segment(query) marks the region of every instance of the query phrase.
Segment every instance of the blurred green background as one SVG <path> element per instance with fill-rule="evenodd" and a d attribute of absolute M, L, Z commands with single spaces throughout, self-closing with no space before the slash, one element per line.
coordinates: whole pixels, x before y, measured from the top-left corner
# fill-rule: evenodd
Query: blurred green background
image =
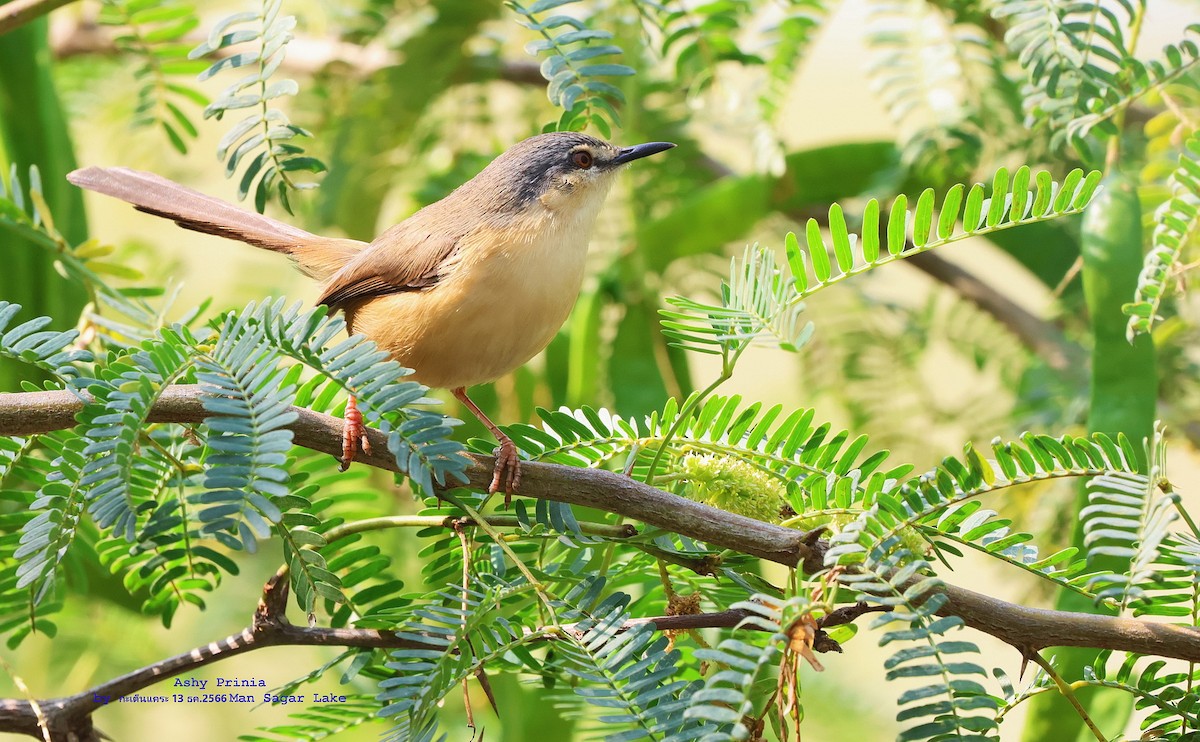
<path fill-rule="evenodd" d="M 667 295 L 711 295 L 732 256 L 754 241 L 781 248 L 784 234 L 827 206 L 982 177 L 999 166 L 1038 161 L 1056 169 L 1071 166 L 1013 119 L 1002 125 L 1014 141 L 994 141 L 988 120 L 965 132 L 956 113 L 973 105 L 972 116 L 1011 116 L 1019 91 L 983 87 L 1008 103 L 990 100 L 970 77 L 927 80 L 926 121 L 900 120 L 873 89 L 888 62 L 878 43 L 880 3 L 847 0 L 817 18 L 798 61 L 781 73 L 718 52 L 713 61 L 656 59 L 631 4 L 595 7 L 639 74 L 617 81 L 626 98 L 615 142 L 677 140 L 681 148 L 625 175 L 601 216 L 583 295 L 570 322 L 545 354 L 475 397 L 503 423 L 534 420 L 534 407 L 591 404 L 629 415 L 644 415 L 718 375 L 716 363 L 666 347 L 655 314 Z M 1082 431 L 1087 419 L 1086 326 L 1080 282 L 1073 275 L 1079 224 L 1007 232 L 995 241 L 976 239 L 925 262 L 892 266 L 823 293 L 809 304 L 817 339 L 799 355 L 753 348 L 722 391 L 792 407 L 807 406 L 895 451 L 896 459 L 927 467 L 963 444 L 1031 430 Z M 466 0 L 337 3 L 309 0 L 285 4 L 299 21 L 284 70 L 301 83 L 299 96 L 279 100 L 294 122 L 316 134 L 304 147 L 331 166 L 320 190 L 293 196 L 294 218 L 272 203 L 267 212 L 321 232 L 367 239 L 465 180 L 508 145 L 558 117 L 524 44 L 533 38 L 500 3 Z M 179 286 L 170 319 L 211 298 L 214 312 L 271 295 L 313 301 L 318 289 L 278 256 L 178 228 L 120 203 L 67 188 L 62 176 L 78 163 L 144 168 L 234 202 L 238 186 L 212 154 L 231 124 L 202 118 L 195 103 L 179 101 L 197 130 L 180 153 L 158 125 L 137 126 L 139 93 L 158 73 L 114 39 L 119 30 L 101 21 L 99 4 L 84 1 L 0 38 L 0 164 L 24 174 L 35 163 L 59 227 L 72 245 L 90 236 L 117 248 L 109 262 Z M 171 630 L 107 600 L 67 605 L 56 641 L 35 635 L 4 657 L 37 696 L 62 695 L 241 629 L 277 560 L 262 553 L 224 584 L 206 612 L 182 611 Z M 883 654 L 861 638 L 803 679 L 809 739 L 888 739 L 895 735 L 894 699 L 903 689 L 855 668 L 875 665 Z M 117 739 L 228 740 L 296 709 L 167 705 L 118 705 L 97 714 L 97 725 Z M 0 234 L 0 297 L 73 326 L 88 297 L 56 274 L 49 254 Z M 1166 348 L 1160 375 L 1181 432 L 1171 448 L 1171 478 L 1194 506 L 1200 470 L 1189 422 L 1198 400 L 1188 352 Z M 558 739 L 569 733 L 537 690 L 496 677 L 506 716 L 496 721 L 481 694 L 474 707 L 491 740 Z M 335 655 L 333 650 L 276 647 L 205 668 L 194 677 L 263 678 L 271 686 L 301 675 Z M 1031 530 L 1071 539 L 1073 487 L 1029 486 L 1004 506 Z M 1187 0 L 1155 0 L 1146 17 L 1139 48 L 1155 50 L 1200 17 L 1200 6 Z M 1021 602 L 1052 602 L 1032 581 L 1004 579 L 968 558 L 971 587 Z M 418 544 L 387 533 L 376 540 L 419 580 Z M 244 3 L 204 2 L 191 42 Z M 1010 648 L 978 636 L 986 661 L 1015 673 L 1018 659 Z M 931 17 L 969 21 L 971 3 L 929 2 Z M 741 30 L 743 49 L 780 9 L 763 2 L 761 23 Z M 925 32 L 934 69 L 951 63 L 936 59 L 939 26 L 932 22 Z M 370 482 L 405 509 L 409 498 L 381 478 Z M 467 419 L 464 436 L 484 432 L 441 392 L 448 413 Z M 337 739 L 375 739 L 385 725 L 343 732 Z M 0 390 L 17 389 L 17 370 L 0 364 Z M 227 80 L 188 84 L 215 99 Z M 10 679 L 0 674 L 0 696 L 18 695 Z M 1021 725 L 1009 723 L 1005 738 L 1018 739 Z M 1153 168 L 1151 151 L 1133 169 Z M 333 678 L 314 690 L 339 692 Z M 1190 338 L 1190 323 L 1170 330 Z M 170 693 L 169 683 L 145 692 Z"/>

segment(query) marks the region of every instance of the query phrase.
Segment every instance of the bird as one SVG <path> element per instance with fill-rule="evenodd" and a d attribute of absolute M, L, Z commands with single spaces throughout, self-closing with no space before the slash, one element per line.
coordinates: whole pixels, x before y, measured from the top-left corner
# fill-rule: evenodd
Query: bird
<path fill-rule="evenodd" d="M 138 210 L 171 220 L 187 229 L 240 241 L 290 257 L 304 274 L 322 283 L 318 304 L 343 313 L 349 333 L 363 335 L 413 373 L 409 378 L 430 387 L 448 389 L 498 440 L 489 494 L 504 490 L 506 505 L 521 483 L 518 447 L 468 396 L 467 388 L 499 379 L 543 351 L 568 317 L 583 282 L 586 251 L 601 207 L 620 170 L 633 161 L 676 147 L 672 142 L 651 142 L 623 148 L 581 132 L 550 132 L 517 142 L 451 193 L 384 231 L 369 243 L 347 238 L 321 236 L 201 193 L 156 174 L 120 167 L 87 167 L 68 174 L 71 184 L 129 202 Z M 350 465 L 359 449 L 370 452 L 356 398 L 350 394 L 344 413 L 342 471 Z"/>

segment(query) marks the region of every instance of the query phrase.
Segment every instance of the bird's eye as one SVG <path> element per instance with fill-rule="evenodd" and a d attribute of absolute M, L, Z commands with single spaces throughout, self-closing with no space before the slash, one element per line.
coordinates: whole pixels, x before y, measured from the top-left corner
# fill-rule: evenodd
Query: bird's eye
<path fill-rule="evenodd" d="M 587 169 L 591 167 L 594 161 L 593 157 L 589 152 L 581 150 L 572 153 L 571 158 L 572 163 L 577 167 L 581 169 Z"/>

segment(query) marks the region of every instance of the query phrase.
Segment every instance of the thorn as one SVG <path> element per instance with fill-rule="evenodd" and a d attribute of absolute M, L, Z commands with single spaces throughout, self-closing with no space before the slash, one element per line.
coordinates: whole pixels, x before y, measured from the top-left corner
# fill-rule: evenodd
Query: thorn
<path fill-rule="evenodd" d="M 499 719 L 500 714 L 494 693 L 489 680 L 482 666 L 476 669 L 475 675 L 490 704 Z"/>

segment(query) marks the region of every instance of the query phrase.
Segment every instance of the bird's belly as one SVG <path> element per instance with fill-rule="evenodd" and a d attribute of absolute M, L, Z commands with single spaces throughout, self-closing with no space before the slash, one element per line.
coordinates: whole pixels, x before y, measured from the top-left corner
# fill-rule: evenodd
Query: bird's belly
<path fill-rule="evenodd" d="M 509 260 L 490 260 L 484 271 L 477 265 L 461 264 L 445 282 L 421 292 L 407 292 L 376 298 L 356 309 L 351 318 L 352 331 L 367 335 L 401 364 L 414 370 L 412 378 L 430 387 L 455 388 L 490 382 L 516 369 L 546 347 L 567 318 L 576 299 L 582 279 L 585 249 L 578 249 L 569 254 L 533 255 L 528 250 Z"/>

